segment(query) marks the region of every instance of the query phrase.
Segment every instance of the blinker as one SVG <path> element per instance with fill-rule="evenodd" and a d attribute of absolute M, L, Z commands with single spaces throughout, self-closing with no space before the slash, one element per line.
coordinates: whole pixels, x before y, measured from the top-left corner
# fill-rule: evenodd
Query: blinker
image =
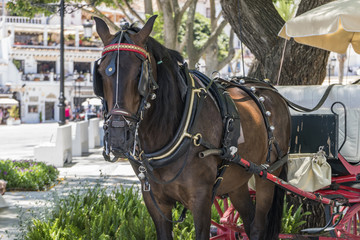
<path fill-rule="evenodd" d="M 143 62 L 142 65 L 140 77 L 138 85 L 138 91 L 141 96 L 145 97 L 147 94 L 149 90 L 149 64 L 148 60 L 147 60 Z"/>

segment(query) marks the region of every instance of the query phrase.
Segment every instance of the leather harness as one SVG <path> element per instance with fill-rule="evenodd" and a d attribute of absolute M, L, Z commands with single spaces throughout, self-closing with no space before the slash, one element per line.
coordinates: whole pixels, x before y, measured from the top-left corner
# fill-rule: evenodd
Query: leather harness
<path fill-rule="evenodd" d="M 181 66 L 179 74 L 186 80 L 186 91 L 184 112 L 179 126 L 174 138 L 165 147 L 158 151 L 151 153 L 145 153 L 141 149 L 137 133 L 139 124 L 146 110 L 147 101 L 157 86 L 152 74 L 149 53 L 144 49 L 134 44 L 128 35 L 131 31 L 123 28 L 116 36 L 110 45 L 106 46 L 103 52 L 103 57 L 112 52 L 114 53 L 105 72 L 110 77 L 116 70 L 116 63 L 119 62 L 119 51 L 130 51 L 135 53 L 138 58 L 142 61 L 142 66 L 141 75 L 139 81 L 138 90 L 142 98 L 139 109 L 136 115 L 132 115 L 117 106 L 118 101 L 117 94 L 114 108 L 109 113 L 105 100 L 103 99 L 105 121 L 104 126 L 105 135 L 104 138 L 104 158 L 108 161 L 115 161 L 116 159 L 111 160 L 109 156 L 110 149 L 108 139 L 111 134 L 108 127 L 125 127 L 125 119 L 131 119 L 128 127 L 135 131 L 133 151 L 126 152 L 127 158 L 139 166 L 139 172 L 138 177 L 143 183 L 144 191 L 149 191 L 152 198 L 161 215 L 168 220 L 161 211 L 156 202 L 150 188 L 149 179 L 162 184 L 167 184 L 174 181 L 181 173 L 186 166 L 187 158 L 185 160 L 177 174 L 169 181 L 165 182 L 158 179 L 153 175 L 153 169 L 163 167 L 170 164 L 187 151 L 191 143 L 196 147 L 200 145 L 208 149 L 198 154 L 203 158 L 210 155 L 218 155 L 223 161 L 218 167 L 218 172 L 214 185 L 212 198 L 214 199 L 216 194 L 216 190 L 220 184 L 226 168 L 232 163 L 240 165 L 240 157 L 237 152 L 238 140 L 240 136 L 240 117 L 234 102 L 225 89 L 229 87 L 238 87 L 245 91 L 256 103 L 262 113 L 268 134 L 269 145 L 266 163 L 270 163 L 270 153 L 274 144 L 279 156 L 284 157 L 272 135 L 273 128 L 269 125 L 268 114 L 265 110 L 262 99 L 256 95 L 253 89 L 249 89 L 240 82 L 215 79 L 211 80 L 201 73 L 197 71 L 192 71 L 189 73 L 186 63 Z M 221 148 L 216 148 L 207 143 L 199 132 L 194 132 L 194 127 L 202 110 L 203 101 L 208 94 L 211 94 L 215 100 L 221 114 L 223 122 L 223 135 L 221 143 Z M 94 93 L 104 99 L 104 93 L 102 87 L 102 80 L 97 69 L 100 64 L 96 60 L 94 71 Z M 257 167 L 246 169 L 254 173 L 268 168 L 270 166 L 255 166 Z M 273 171 L 275 166 L 278 168 L 286 162 L 285 156 L 280 164 L 274 164 L 268 169 Z M 199 80 L 205 88 L 195 81 L 194 78 Z M 128 43 L 121 42 L 124 37 Z M 186 208 L 182 215 L 184 218 Z M 116 82 L 118 85 L 118 73 Z"/>

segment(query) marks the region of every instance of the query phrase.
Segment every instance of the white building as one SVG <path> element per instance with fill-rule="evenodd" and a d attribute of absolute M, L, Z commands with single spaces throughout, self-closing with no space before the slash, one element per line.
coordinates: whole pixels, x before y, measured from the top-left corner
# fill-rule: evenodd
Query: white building
<path fill-rule="evenodd" d="M 59 121 L 59 101 L 60 85 L 59 81 L 60 67 L 60 17 L 56 15 L 49 17 L 41 16 L 31 19 L 23 17 L 8 16 L 3 10 L 0 19 L 0 97 L 13 97 L 19 100 L 21 121 L 25 123 L 36 123 L 44 121 Z M 82 103 L 86 98 L 95 97 L 92 88 L 92 74 L 93 62 L 100 57 L 103 46 L 95 31 L 90 39 L 84 37 L 84 24 L 91 16 L 79 10 L 69 14 L 65 14 L 64 24 L 65 46 L 65 100 L 74 108 Z M 115 13 L 110 13 L 118 22 L 121 18 L 121 14 Z M 0 9 L 3 9 L 0 1 Z"/>

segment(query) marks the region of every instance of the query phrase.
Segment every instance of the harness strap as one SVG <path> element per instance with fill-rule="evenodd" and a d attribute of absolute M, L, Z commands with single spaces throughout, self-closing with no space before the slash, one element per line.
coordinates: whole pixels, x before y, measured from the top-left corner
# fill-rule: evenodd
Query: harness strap
<path fill-rule="evenodd" d="M 223 174 L 224 176 L 225 171 L 229 165 L 227 163 L 229 162 L 225 160 L 223 160 L 220 166 L 219 168 L 218 166 L 217 174 L 214 186 L 213 185 L 212 197 L 212 201 L 210 202 L 214 202 L 216 195 L 217 190 L 221 183 L 223 179 Z"/>
<path fill-rule="evenodd" d="M 186 216 L 187 207 L 186 209 L 184 206 L 184 208 L 180 216 L 179 215 L 179 219 L 175 221 L 173 221 L 165 216 L 165 215 L 161 210 L 157 202 L 156 201 L 156 200 L 151 189 L 150 188 L 149 193 L 154 204 L 154 205 L 158 211 L 161 216 L 167 221 L 173 223 L 182 223 L 184 220 Z"/>
<path fill-rule="evenodd" d="M 337 84 L 332 84 L 328 86 L 324 93 L 322 97 L 315 107 L 311 109 L 304 107 L 294 103 L 291 101 L 287 99 L 281 95 L 280 96 L 285 100 L 289 107 L 298 112 L 310 112 L 318 110 L 323 104 L 327 98 L 332 88 L 336 85 L 339 85 Z"/>

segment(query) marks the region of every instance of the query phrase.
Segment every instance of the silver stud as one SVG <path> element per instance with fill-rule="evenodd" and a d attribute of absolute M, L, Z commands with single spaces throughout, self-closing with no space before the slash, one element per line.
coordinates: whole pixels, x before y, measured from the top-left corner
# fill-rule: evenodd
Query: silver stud
<path fill-rule="evenodd" d="M 151 100 L 155 100 L 157 96 L 156 95 L 155 93 L 152 93 L 150 97 Z"/>
<path fill-rule="evenodd" d="M 273 131 L 275 130 L 275 127 L 274 126 L 270 126 L 270 130 Z"/>
<path fill-rule="evenodd" d="M 145 174 L 142 172 L 138 174 L 138 178 L 141 180 L 144 180 L 145 178 Z"/>
<path fill-rule="evenodd" d="M 271 112 L 270 111 L 266 111 L 265 115 L 266 113 L 266 116 L 270 117 L 271 116 Z"/>
<path fill-rule="evenodd" d="M 243 79 L 241 79 L 240 82 L 240 84 L 245 84 L 245 80 Z"/>
<path fill-rule="evenodd" d="M 259 101 L 262 102 L 266 101 L 265 100 L 265 98 L 261 96 L 260 98 L 259 96 Z"/>
<path fill-rule="evenodd" d="M 252 86 L 251 88 L 250 86 L 250 90 L 253 92 L 257 91 L 256 90 L 256 88 Z"/>
<path fill-rule="evenodd" d="M 148 101 L 145 106 L 145 109 L 149 109 L 151 106 L 151 105 Z"/>

